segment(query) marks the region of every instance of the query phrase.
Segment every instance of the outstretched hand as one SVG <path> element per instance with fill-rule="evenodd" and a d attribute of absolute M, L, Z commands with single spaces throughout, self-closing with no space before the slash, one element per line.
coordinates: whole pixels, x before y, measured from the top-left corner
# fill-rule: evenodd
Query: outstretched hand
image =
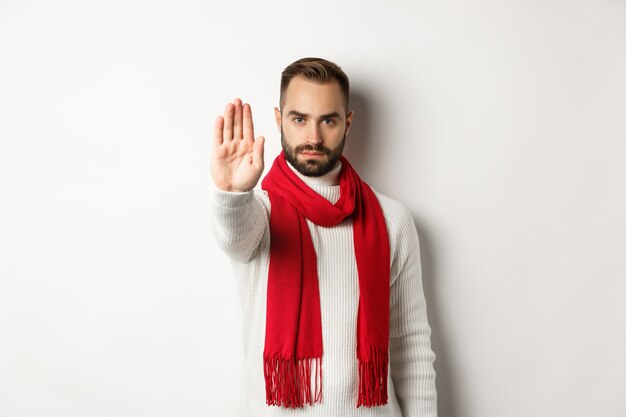
<path fill-rule="evenodd" d="M 224 191 L 243 192 L 253 189 L 259 180 L 264 168 L 264 137 L 260 136 L 255 140 L 251 109 L 249 104 L 242 104 L 241 99 L 236 99 L 231 103 L 227 104 L 224 111 L 224 116 L 218 116 L 215 122 L 211 166 L 211 175 L 214 183 L 217 188 Z"/>

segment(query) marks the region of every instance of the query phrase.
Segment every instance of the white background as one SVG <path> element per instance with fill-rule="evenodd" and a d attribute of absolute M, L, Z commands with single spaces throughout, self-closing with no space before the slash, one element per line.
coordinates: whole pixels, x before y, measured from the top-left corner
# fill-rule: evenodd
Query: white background
<path fill-rule="evenodd" d="M 346 153 L 370 184 L 411 208 L 420 235 L 425 289 L 436 360 L 440 417 L 626 416 L 626 267 L 623 260 L 626 238 L 624 179 L 626 175 L 626 5 L 624 1 L 362 1 L 332 2 L 156 1 L 0 1 L 0 417 L 234 416 L 239 395 L 242 360 L 240 311 L 228 260 L 216 247 L 209 229 L 208 158 L 212 123 L 227 101 L 239 96 L 252 104 L 258 134 L 267 136 L 267 167 L 281 147 L 273 119 L 281 69 L 299 57 L 321 56 L 339 63 L 351 78 L 355 119 Z"/>

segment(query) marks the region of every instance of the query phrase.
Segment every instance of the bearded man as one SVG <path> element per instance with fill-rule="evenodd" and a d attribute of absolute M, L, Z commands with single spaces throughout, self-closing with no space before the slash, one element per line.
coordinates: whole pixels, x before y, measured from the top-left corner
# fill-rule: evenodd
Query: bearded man
<path fill-rule="evenodd" d="M 261 189 L 255 189 L 264 169 L 264 136 L 255 137 L 251 107 L 236 98 L 216 120 L 211 162 L 213 230 L 219 246 L 232 260 L 243 312 L 245 371 L 242 404 L 243 417 L 288 416 L 347 417 L 351 416 L 436 417 L 436 398 L 434 360 L 422 284 L 418 235 L 410 213 L 403 205 L 366 185 L 342 153 L 355 112 L 349 110 L 349 79 L 338 65 L 320 58 L 303 58 L 287 66 L 281 76 L 280 107 L 273 109 L 283 148 L 262 182 Z"/>

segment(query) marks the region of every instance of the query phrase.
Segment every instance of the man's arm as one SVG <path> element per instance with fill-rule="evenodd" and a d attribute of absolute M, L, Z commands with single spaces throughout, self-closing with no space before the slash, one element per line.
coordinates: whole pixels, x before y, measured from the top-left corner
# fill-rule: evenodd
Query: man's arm
<path fill-rule="evenodd" d="M 254 256 L 264 234 L 269 231 L 269 225 L 267 213 L 261 202 L 256 197 L 254 191 L 242 192 L 229 192 L 221 191 L 211 184 L 210 189 L 213 216 L 211 226 L 218 245 L 230 258 L 239 262 L 246 263 Z"/>
<path fill-rule="evenodd" d="M 242 104 L 241 99 L 237 99 L 226 105 L 223 116 L 218 116 L 215 122 L 211 164 L 211 175 L 213 183 L 210 187 L 213 210 L 213 229 L 218 245 L 232 258 L 241 262 L 247 262 L 253 255 L 268 224 L 267 214 L 260 201 L 255 198 L 253 189 L 258 182 L 264 167 L 263 155 L 264 137 L 258 137 L 255 141 L 252 114 L 249 104 Z"/>
<path fill-rule="evenodd" d="M 431 348 L 430 341 L 431 330 L 427 320 L 426 304 L 422 285 L 421 262 L 418 236 L 409 210 L 403 209 L 400 214 L 396 260 L 391 272 L 396 272 L 396 278 L 390 289 L 390 371 L 398 401 L 401 408 L 403 417 L 435 417 L 437 412 L 434 363 L 435 355 Z"/>

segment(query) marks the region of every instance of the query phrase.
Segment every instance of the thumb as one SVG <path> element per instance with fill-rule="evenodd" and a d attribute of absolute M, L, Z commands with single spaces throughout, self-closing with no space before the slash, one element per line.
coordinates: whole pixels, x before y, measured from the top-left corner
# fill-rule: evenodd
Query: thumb
<path fill-rule="evenodd" d="M 253 165 L 257 166 L 262 170 L 264 166 L 264 145 L 265 139 L 263 136 L 259 136 L 255 141 L 253 147 Z"/>

